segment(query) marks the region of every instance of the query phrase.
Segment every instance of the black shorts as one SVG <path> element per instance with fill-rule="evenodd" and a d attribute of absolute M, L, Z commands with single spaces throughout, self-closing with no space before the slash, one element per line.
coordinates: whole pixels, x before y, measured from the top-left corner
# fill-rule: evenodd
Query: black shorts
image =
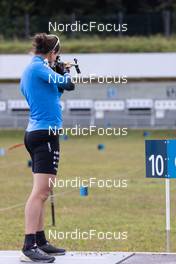
<path fill-rule="evenodd" d="M 35 173 L 41 173 L 52 174 L 56 175 L 57 173 L 59 161 L 60 152 L 59 139 L 59 135 L 54 135 L 53 133 L 49 135 L 49 131 L 47 130 L 35 130 L 37 131 L 26 132 L 28 131 L 25 132 L 24 141 L 25 146 L 31 157 L 32 161 L 32 172 Z"/>

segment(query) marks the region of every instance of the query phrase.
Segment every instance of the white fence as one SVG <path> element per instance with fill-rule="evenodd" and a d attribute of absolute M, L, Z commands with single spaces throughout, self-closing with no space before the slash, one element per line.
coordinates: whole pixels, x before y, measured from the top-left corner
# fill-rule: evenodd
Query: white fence
<path fill-rule="evenodd" d="M 137 99 L 115 100 L 87 100 L 82 99 L 78 100 L 71 100 L 61 101 L 61 105 L 63 110 L 78 109 L 82 110 L 85 109 L 92 109 L 96 111 L 121 111 L 129 109 L 147 109 L 145 108 L 156 110 L 176 110 L 176 100 L 163 100 L 141 99 Z M 25 100 L 8 100 L 7 102 L 5 101 L 0 101 L 0 111 L 13 110 L 25 110 L 23 111 L 29 110 L 29 106 Z"/>
<path fill-rule="evenodd" d="M 64 125 L 68 127 L 78 124 L 82 126 L 96 125 L 98 127 L 112 126 L 115 127 L 123 126 L 127 127 L 142 128 L 148 127 L 157 128 L 176 128 L 176 100 L 160 100 L 144 99 L 142 98 L 140 99 L 112 100 L 76 100 L 78 99 L 61 101 L 63 113 Z M 25 100 L 9 100 L 5 101 L 0 101 L 0 127 L 24 128 L 27 123 L 29 112 L 29 106 Z"/>

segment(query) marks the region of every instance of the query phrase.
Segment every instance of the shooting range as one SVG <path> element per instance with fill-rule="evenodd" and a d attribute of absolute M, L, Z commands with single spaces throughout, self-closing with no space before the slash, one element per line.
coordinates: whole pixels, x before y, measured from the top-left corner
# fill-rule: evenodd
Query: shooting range
<path fill-rule="evenodd" d="M 91 0 L 87 2 L 75 1 L 74 5 L 70 0 L 64 2 L 32 0 L 25 4 L 20 0 L 11 2 L 4 0 L 0 2 L 0 263 L 11 264 L 23 263 L 21 256 L 23 251 L 23 261 L 32 260 L 25 251 L 36 252 L 36 248 L 41 250 L 40 239 L 37 240 L 37 231 L 45 231 L 46 239 L 53 247 L 67 250 L 65 254 L 55 256 L 55 262 L 51 256 L 47 263 L 72 264 L 167 264 L 176 263 L 176 79 L 176 8 L 174 1 L 99 1 Z M 34 183 L 36 187 L 34 194 L 36 203 L 26 206 Z M 48 128 L 51 123 L 51 138 L 43 136 Z M 45 207 L 44 227 L 42 220 L 44 203 Z M 38 263 L 37 258 L 33 258 L 33 262 Z M 43 184 L 48 180 L 47 187 Z"/>

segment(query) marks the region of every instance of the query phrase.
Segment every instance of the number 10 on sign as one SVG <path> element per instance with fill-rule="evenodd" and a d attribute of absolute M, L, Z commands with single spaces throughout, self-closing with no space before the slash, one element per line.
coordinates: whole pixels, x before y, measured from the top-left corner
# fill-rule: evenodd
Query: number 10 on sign
<path fill-rule="evenodd" d="M 166 183 L 165 187 L 166 193 L 165 191 L 166 197 L 166 250 L 170 252 L 170 178 L 176 178 L 176 140 L 146 140 L 145 144 L 146 158 L 146 177 L 151 178 L 165 178 Z"/>

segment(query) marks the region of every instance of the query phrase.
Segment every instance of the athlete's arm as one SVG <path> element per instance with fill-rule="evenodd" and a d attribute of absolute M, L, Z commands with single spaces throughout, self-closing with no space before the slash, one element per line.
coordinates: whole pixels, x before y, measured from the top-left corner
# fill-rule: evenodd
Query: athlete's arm
<path fill-rule="evenodd" d="M 68 78 L 67 82 L 63 83 L 60 83 L 58 86 L 58 87 L 60 91 L 63 90 L 71 91 L 75 89 L 75 84 L 71 81 L 71 77 L 69 73 L 65 73 L 63 76 L 66 78 Z"/>
<path fill-rule="evenodd" d="M 74 83 L 72 83 L 70 74 L 69 73 L 65 73 L 64 75 L 57 73 L 53 70 L 47 65 L 43 65 L 42 67 L 38 67 L 37 70 L 37 74 L 38 74 L 40 78 L 49 83 L 54 84 L 58 84 L 58 87 L 64 90 L 74 90 Z"/>

